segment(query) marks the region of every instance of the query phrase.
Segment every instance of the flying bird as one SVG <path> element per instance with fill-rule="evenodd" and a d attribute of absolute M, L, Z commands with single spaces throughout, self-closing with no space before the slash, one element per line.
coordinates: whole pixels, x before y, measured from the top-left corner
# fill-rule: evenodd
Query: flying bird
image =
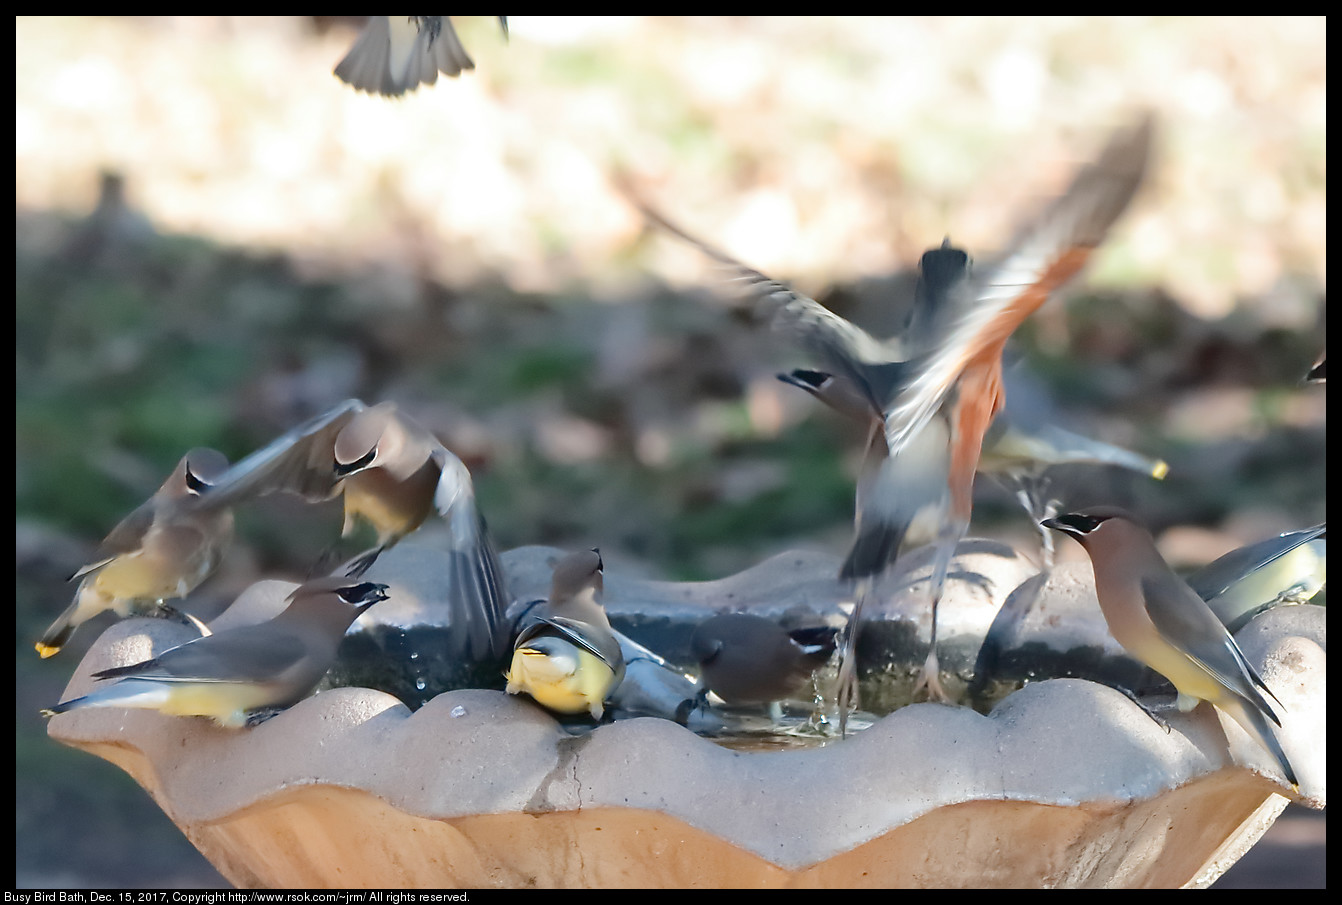
<path fill-rule="evenodd" d="M 453 637 L 459 648 L 451 653 L 481 662 L 505 655 L 510 640 L 504 610 L 502 569 L 484 519 L 477 507 L 470 473 L 460 459 L 441 444 L 433 434 L 389 401 L 370 407 L 353 398 L 297 426 L 227 470 L 196 506 L 232 505 L 278 491 L 297 494 L 312 502 L 342 496 L 345 516 L 342 537 L 352 534 L 361 519 L 373 525 L 378 545 L 352 562 L 347 575 L 362 575 L 380 554 L 419 527 L 433 513 L 444 519 L 449 531 L 449 552 L 443 566 L 452 573 L 450 606 L 453 625 L 463 629 Z"/>
<path fill-rule="evenodd" d="M 893 565 L 903 550 L 928 543 L 937 544 L 930 584 L 932 623 L 930 650 L 918 683 L 935 699 L 950 700 L 940 683 L 936 647 L 936 612 L 954 549 L 967 530 L 972 507 L 972 484 L 987 429 L 1004 403 L 1001 356 L 1006 341 L 1019 324 L 1080 269 L 1131 200 L 1145 177 L 1152 142 L 1153 122 L 1149 116 L 1114 134 L 1096 160 L 1078 172 L 1068 189 L 1021 229 L 994 263 L 971 272 L 968 254 L 946 242 L 923 255 L 915 303 L 903 331 L 886 341 L 878 339 L 809 298 L 696 239 L 635 198 L 649 220 L 691 242 L 728 267 L 760 297 L 759 308 L 774 327 L 816 360 L 819 396 L 842 410 L 861 411 L 864 405 L 885 448 L 882 456 L 874 438 L 858 486 L 854 541 L 839 576 L 857 582 L 856 600 L 844 641 L 840 681 L 841 726 L 855 672 L 856 637 L 863 604 L 877 576 Z"/>
<path fill-rule="evenodd" d="M 352 47 L 333 71 L 336 76 L 358 90 L 390 97 L 401 96 L 423 84 L 435 84 L 440 73 L 453 78 L 475 66 L 461 43 L 449 18 L 445 16 L 414 16 L 404 17 L 372 16 Z M 508 33 L 506 17 L 499 17 L 505 38 Z"/>

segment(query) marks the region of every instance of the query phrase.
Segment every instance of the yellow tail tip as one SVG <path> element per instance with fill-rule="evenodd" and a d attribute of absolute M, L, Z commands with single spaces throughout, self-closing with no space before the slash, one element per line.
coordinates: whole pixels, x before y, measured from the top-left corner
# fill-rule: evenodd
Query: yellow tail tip
<path fill-rule="evenodd" d="M 42 659 L 46 659 L 57 654 L 61 650 L 61 646 L 53 646 L 47 645 L 41 642 L 35 643 L 35 649 Z"/>
<path fill-rule="evenodd" d="M 1151 472 L 1152 477 L 1158 480 L 1163 480 L 1168 473 L 1169 467 L 1167 463 L 1163 461 L 1157 461 Z"/>

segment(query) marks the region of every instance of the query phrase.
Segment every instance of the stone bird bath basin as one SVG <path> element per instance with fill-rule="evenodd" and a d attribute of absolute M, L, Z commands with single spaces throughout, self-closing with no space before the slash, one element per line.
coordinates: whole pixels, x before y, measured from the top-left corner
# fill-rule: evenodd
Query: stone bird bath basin
<path fill-rule="evenodd" d="M 363 687 L 331 687 L 251 730 L 224 730 L 203 719 L 166 717 L 151 711 L 83 710 L 58 715 L 48 724 L 50 737 L 110 760 L 132 775 L 226 878 L 240 887 L 1168 887 L 1209 885 L 1259 838 L 1291 798 L 1321 809 L 1326 801 L 1326 609 L 1298 605 L 1270 610 L 1238 633 L 1240 644 L 1285 705 L 1283 744 L 1301 779 L 1298 795 L 1277 776 L 1272 759 L 1233 723 L 1204 706 L 1189 714 L 1169 713 L 1167 733 L 1120 692 L 1080 677 L 1034 681 L 981 709 L 921 703 L 899 708 L 848 740 L 773 750 L 732 750 L 666 719 L 632 717 L 574 734 L 529 701 L 489 688 L 436 693 L 415 711 L 387 692 Z M 607 602 L 616 627 L 633 635 L 657 621 L 673 661 L 679 632 L 712 612 L 747 609 L 788 620 L 835 613 L 843 599 L 833 559 L 813 554 L 785 554 L 733 578 L 698 584 L 643 582 L 607 574 Z M 1100 619 L 1087 562 L 1057 568 L 1010 641 L 1016 651 L 1053 651 L 1039 662 L 1103 665 L 1124 659 Z M 1032 568 L 998 545 L 972 541 L 963 546 L 945 602 L 943 662 L 954 678 L 964 679 L 993 617 Z M 926 621 L 915 586 L 881 610 L 864 651 L 864 696 L 894 700 L 925 654 Z M 95 670 L 142 660 L 193 635 L 169 620 L 131 619 L 109 628 L 76 671 L 65 697 L 85 693 Z M 388 553 L 375 567 L 402 597 L 432 593 L 433 540 L 413 538 Z M 554 550 L 526 547 L 503 556 L 515 598 L 544 593 Z M 259 621 L 276 611 L 292 584 L 262 581 L 214 622 Z M 911 556 L 905 585 L 925 564 Z"/>

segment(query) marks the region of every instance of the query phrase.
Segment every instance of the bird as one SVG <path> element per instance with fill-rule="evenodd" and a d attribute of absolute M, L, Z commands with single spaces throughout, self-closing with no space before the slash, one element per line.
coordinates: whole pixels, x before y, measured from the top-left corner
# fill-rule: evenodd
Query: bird
<path fill-rule="evenodd" d="M 1082 465 L 1119 467 L 1162 481 L 1170 470 L 1165 460 L 1147 456 L 1067 430 L 1058 424 L 1045 390 L 1014 369 L 1006 375 L 1006 402 L 985 435 L 977 473 L 990 475 L 1012 492 L 1041 537 L 1043 570 L 1051 570 L 1054 559 L 1052 532 L 1041 527 L 1040 522 L 1058 513 L 1061 502 L 1052 495 L 1051 468 L 1060 465 Z"/>
<path fill-rule="evenodd" d="M 453 595 L 449 600 L 453 625 L 463 628 L 454 634 L 454 656 L 467 656 L 478 662 L 506 656 L 510 637 L 504 614 L 502 569 L 482 514 L 476 505 L 473 484 L 467 467 L 426 429 L 389 401 L 370 406 L 351 398 L 301 424 L 235 464 L 220 477 L 199 505 L 234 504 L 275 492 L 290 492 L 315 502 L 343 495 L 344 516 L 342 537 L 351 535 L 361 519 L 370 523 L 377 534 L 377 545 L 348 564 L 346 575 L 361 576 L 381 553 L 418 528 L 435 511 L 447 522 L 450 551 L 444 566 L 451 572 Z"/>
<path fill-rule="evenodd" d="M 1003 409 L 994 419 L 985 437 L 976 472 L 991 475 L 1012 490 L 1037 529 L 1041 520 L 1056 514 L 1057 501 L 1048 497 L 1048 469 L 1061 464 L 1114 465 L 1162 480 L 1168 473 L 1168 463 L 1063 429 L 1042 414 L 1011 403 L 1019 395 L 1009 392 Z M 853 383 L 835 375 L 809 369 L 797 369 L 776 376 L 780 381 L 804 390 L 834 410 L 871 425 L 868 455 L 885 456 L 884 443 L 873 443 L 882 422 Z M 1052 533 L 1040 528 L 1044 550 L 1044 568 L 1052 568 Z"/>
<path fill-rule="evenodd" d="M 703 685 L 729 704 L 767 704 L 791 698 L 803 690 L 816 670 L 827 663 L 836 648 L 836 628 L 822 626 L 785 630 L 776 622 L 754 614 L 734 613 L 714 616 L 697 625 L 691 636 L 690 651 L 701 670 Z"/>
<path fill-rule="evenodd" d="M 1094 163 L 1082 168 L 1065 191 L 1019 231 L 996 262 L 971 275 L 969 255 L 947 242 L 923 255 L 914 306 L 900 335 L 883 342 L 812 300 L 688 234 L 635 196 L 634 201 L 651 221 L 694 244 L 733 271 L 760 299 L 758 307 L 775 330 L 786 334 L 836 380 L 847 406 L 864 399 L 884 441 L 885 456 L 869 455 L 858 485 L 854 540 L 839 576 L 855 583 L 855 600 L 843 646 L 840 673 L 840 722 L 842 727 L 855 672 L 856 638 L 864 602 L 878 575 L 893 566 L 903 550 L 929 543 L 937 545 L 930 579 L 931 643 L 915 692 L 924 688 L 934 700 L 951 701 L 940 682 L 936 648 L 936 613 L 955 546 L 967 531 L 972 507 L 972 483 L 987 428 L 1003 404 L 1001 357 L 1006 340 L 1021 322 L 1082 267 L 1143 183 L 1151 150 L 1155 122 L 1149 114 L 1113 135 Z"/>
<path fill-rule="evenodd" d="M 217 502 L 205 502 L 203 497 L 229 466 L 226 457 L 211 448 L 190 449 L 151 498 L 127 515 L 98 546 L 95 560 L 79 569 L 71 578 L 80 582 L 71 604 L 45 631 L 34 647 L 43 659 L 56 655 L 68 641 L 77 627 L 102 612 L 111 611 L 123 617 L 157 611 L 205 629 L 199 622 L 163 602 L 168 599 L 184 598 L 210 576 L 218 565 L 233 536 L 234 521 L 231 509 Z"/>
<path fill-rule="evenodd" d="M 226 728 L 238 728 L 255 723 L 307 697 L 332 666 L 345 631 L 363 611 L 387 598 L 387 585 L 334 576 L 310 580 L 294 589 L 284 610 L 266 622 L 223 630 L 169 649 L 146 661 L 94 672 L 94 678 L 116 680 L 85 695 L 42 711 L 47 716 L 84 708 L 107 707 L 150 709 L 174 716 L 205 716 Z"/>
<path fill-rule="evenodd" d="M 549 600 L 521 618 L 522 627 L 516 639 L 510 668 L 505 675 L 507 694 L 527 694 L 547 709 L 563 714 L 588 713 L 594 720 L 603 718 L 605 703 L 623 679 L 626 663 L 601 602 L 604 587 L 603 562 L 597 549 L 568 554 L 555 565 Z"/>
<path fill-rule="evenodd" d="M 1298 779 L 1269 722 L 1280 728 L 1281 720 L 1268 699 L 1282 705 L 1239 648 L 1234 639 L 1202 597 L 1172 571 L 1159 552 L 1150 534 L 1132 515 L 1119 507 L 1101 506 L 1048 518 L 1043 525 L 1075 538 L 1091 558 L 1098 601 L 1111 634 L 1128 653 L 1169 680 L 1177 690 L 1176 709 L 1188 713 L 1204 700 L 1226 713 L 1275 758 L 1291 786 L 1298 788 Z"/>
<path fill-rule="evenodd" d="M 372 16 L 352 47 L 337 65 L 333 74 L 357 90 L 392 97 L 401 96 L 423 84 L 434 85 L 440 72 L 450 77 L 458 76 L 461 72 L 474 69 L 474 64 L 461 43 L 449 18 L 445 16 L 416 16 L 404 17 Z M 507 18 L 499 17 L 505 39 L 508 35 Z"/>
<path fill-rule="evenodd" d="M 1326 523 L 1306 529 L 1285 533 L 1234 550 L 1187 576 L 1185 580 L 1209 606 L 1230 632 L 1235 632 L 1260 612 L 1281 603 L 1306 603 L 1326 585 Z"/>

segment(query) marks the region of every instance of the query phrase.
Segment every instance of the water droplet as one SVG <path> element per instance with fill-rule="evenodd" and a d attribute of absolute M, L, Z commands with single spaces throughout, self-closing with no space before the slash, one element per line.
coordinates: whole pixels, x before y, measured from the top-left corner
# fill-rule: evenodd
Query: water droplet
<path fill-rule="evenodd" d="M 467 714 L 467 710 L 463 705 L 458 705 L 450 711 L 450 716 L 457 718 L 463 717 Z"/>
<path fill-rule="evenodd" d="M 413 660 L 418 659 L 419 655 L 418 651 L 414 651 L 410 653 L 410 659 Z"/>
<path fill-rule="evenodd" d="M 427 682 L 422 678 L 418 678 L 415 683 L 417 690 L 423 691 L 425 689 Z"/>

